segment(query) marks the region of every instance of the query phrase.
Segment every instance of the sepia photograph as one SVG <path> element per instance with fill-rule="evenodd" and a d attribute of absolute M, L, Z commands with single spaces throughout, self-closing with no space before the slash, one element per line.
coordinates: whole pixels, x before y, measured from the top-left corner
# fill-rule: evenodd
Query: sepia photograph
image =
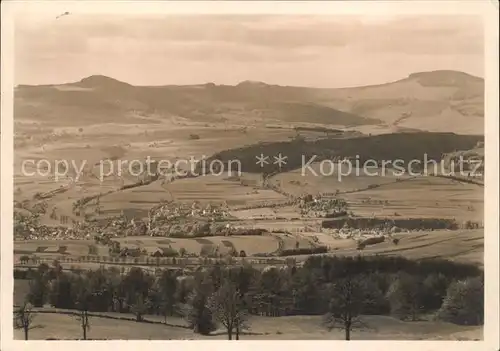
<path fill-rule="evenodd" d="M 13 341 L 212 340 L 320 340 L 485 341 L 487 318 L 486 287 L 498 298 L 498 283 L 485 276 L 488 246 L 487 237 L 498 236 L 498 201 L 487 209 L 487 198 L 498 199 L 498 173 L 485 163 L 493 162 L 498 171 L 498 130 L 488 129 L 487 118 L 498 128 L 498 98 L 487 67 L 488 58 L 498 67 L 498 54 L 490 55 L 485 11 L 448 13 L 367 12 L 303 11 L 246 12 L 228 4 L 230 11 L 196 12 L 195 1 L 183 12 L 114 11 L 120 2 L 107 2 L 106 11 L 61 4 L 22 8 L 10 14 L 9 62 L 2 46 L 2 76 L 8 69 L 11 82 L 2 84 L 2 302 L 10 301 L 1 328 L 10 328 Z M 488 110 L 486 100 L 493 95 L 497 110 Z M 474 2 L 494 11 L 494 2 Z M 495 192 L 486 178 L 497 181 Z M 487 150 L 486 140 L 497 147 Z M 497 314 L 498 301 L 490 311 Z"/>

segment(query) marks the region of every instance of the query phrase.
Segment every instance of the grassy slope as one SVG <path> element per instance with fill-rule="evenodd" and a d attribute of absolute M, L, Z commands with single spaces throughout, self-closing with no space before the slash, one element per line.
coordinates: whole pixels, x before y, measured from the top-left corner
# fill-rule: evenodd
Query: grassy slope
<path fill-rule="evenodd" d="M 448 339 L 452 340 L 463 339 L 469 340 L 482 339 L 482 327 L 464 327 L 441 322 L 420 321 L 416 322 L 403 322 L 390 317 L 382 316 L 365 316 L 364 320 L 368 325 L 370 329 L 354 330 L 351 337 L 355 340 L 395 340 Z M 256 316 L 251 319 L 251 335 L 242 335 L 240 340 L 319 340 L 323 339 L 338 340 L 343 340 L 343 332 L 339 330 L 325 331 L 321 325 L 321 316 L 297 316 L 273 318 Z M 210 340 L 227 338 L 222 330 L 215 331 L 214 336 L 201 336 L 186 328 L 167 326 L 159 324 L 139 323 L 132 321 L 117 320 L 95 317 L 90 317 L 91 329 L 88 334 L 88 338 L 96 338 L 139 340 L 155 339 L 159 340 L 178 339 L 201 339 Z M 81 329 L 74 316 L 59 314 L 49 314 L 45 313 L 36 315 L 35 323 L 42 327 L 30 331 L 30 339 L 44 339 L 48 338 L 69 339 L 81 338 Z M 19 339 L 23 338 L 22 332 L 16 329 L 14 338 Z M 170 318 L 169 323 L 183 323 L 176 318 Z"/>

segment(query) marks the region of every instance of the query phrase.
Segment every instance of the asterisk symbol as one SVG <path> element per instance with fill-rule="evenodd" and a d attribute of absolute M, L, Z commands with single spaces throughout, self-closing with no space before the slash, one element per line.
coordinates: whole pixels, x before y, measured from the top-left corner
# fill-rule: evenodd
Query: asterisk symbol
<path fill-rule="evenodd" d="M 279 152 L 278 156 L 274 156 L 275 161 L 273 163 L 278 165 L 280 168 L 288 162 L 286 162 L 287 156 L 282 156 L 281 152 L 280 154 Z"/>
<path fill-rule="evenodd" d="M 261 152 L 261 154 L 260 156 L 256 156 L 257 161 L 256 164 L 261 165 L 259 166 L 264 167 L 264 165 L 270 163 L 266 160 L 270 157 L 266 156 L 264 156 Z"/>

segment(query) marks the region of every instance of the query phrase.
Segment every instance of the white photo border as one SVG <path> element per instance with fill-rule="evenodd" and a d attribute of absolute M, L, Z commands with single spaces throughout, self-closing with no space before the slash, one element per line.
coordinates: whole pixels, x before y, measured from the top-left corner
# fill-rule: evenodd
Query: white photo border
<path fill-rule="evenodd" d="M 442 1 L 266 1 L 111 1 L 2 1 L 1 22 L 1 206 L 1 335 L 1 349 L 6 351 L 23 350 L 46 351 L 61 347 L 77 351 L 91 348 L 97 351 L 107 349 L 134 350 L 146 347 L 152 350 L 179 349 L 193 351 L 200 348 L 207 350 L 229 350 L 232 346 L 242 350 L 252 350 L 256 348 L 285 348 L 292 351 L 319 347 L 338 350 L 358 350 L 366 347 L 373 351 L 384 350 L 389 348 L 420 351 L 431 350 L 499 350 L 499 199 L 498 177 L 499 171 L 498 144 L 499 118 L 498 99 L 499 95 L 498 66 L 498 1 L 488 0 L 452 0 Z M 236 344 L 225 341 L 183 341 L 179 340 L 131 341 L 116 340 L 104 341 L 29 341 L 13 340 L 12 316 L 13 306 L 13 239 L 12 235 L 13 217 L 13 66 L 14 15 L 22 13 L 44 13 L 57 15 L 65 11 L 85 13 L 142 14 L 281 14 L 364 15 L 445 15 L 474 14 L 484 17 L 485 35 L 485 151 L 486 155 L 484 260 L 485 274 L 485 312 L 484 339 L 480 341 L 266 341 L 240 341 Z"/>

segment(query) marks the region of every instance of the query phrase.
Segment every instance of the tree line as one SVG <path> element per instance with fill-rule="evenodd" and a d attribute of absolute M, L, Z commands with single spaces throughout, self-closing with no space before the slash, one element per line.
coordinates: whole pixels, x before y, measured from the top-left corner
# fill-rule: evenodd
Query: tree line
<path fill-rule="evenodd" d="M 251 316 L 322 315 L 325 328 L 339 328 L 344 330 L 346 339 L 350 340 L 352 331 L 363 326 L 362 315 L 391 315 L 404 320 L 417 320 L 423 316 L 432 315 L 439 319 L 459 324 L 478 325 L 483 323 L 483 306 L 484 286 L 482 270 L 476 266 L 437 259 L 414 261 L 399 257 L 385 257 L 381 256 L 361 257 L 311 256 L 300 266 L 293 264 L 279 268 L 270 266 L 260 270 L 247 263 L 237 266 L 228 266 L 222 261 L 199 267 L 188 275 L 181 270 L 163 269 L 153 273 L 134 267 L 125 273 L 114 267 L 102 268 L 97 270 L 64 272 L 56 260 L 51 267 L 44 263 L 33 270 L 25 271 L 26 278 L 30 279 L 27 303 L 19 308 L 15 317 L 18 327 L 24 329 L 27 338 L 30 323 L 26 323 L 26 310 L 48 304 L 57 308 L 76 310 L 85 340 L 89 324 L 89 312 L 110 312 L 133 313 L 137 322 L 144 321 L 144 315 L 162 315 L 166 325 L 170 316 L 182 316 L 194 332 L 207 335 L 221 327 L 225 329 L 228 339 L 238 339 L 243 332 L 250 328 Z"/>

